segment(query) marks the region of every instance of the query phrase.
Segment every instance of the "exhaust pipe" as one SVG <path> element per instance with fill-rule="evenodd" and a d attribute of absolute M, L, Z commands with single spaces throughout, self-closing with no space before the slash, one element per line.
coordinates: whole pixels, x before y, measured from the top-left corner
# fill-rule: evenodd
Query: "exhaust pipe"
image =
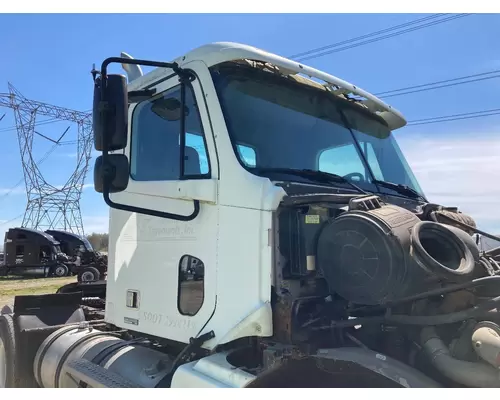
<path fill-rule="evenodd" d="M 138 65 L 128 64 L 122 64 L 122 68 L 124 69 L 127 74 L 128 80 L 129 83 L 143 76 L 142 68 Z M 124 58 L 133 59 L 133 57 L 128 54 L 124 52 L 121 52 L 121 57 Z"/>

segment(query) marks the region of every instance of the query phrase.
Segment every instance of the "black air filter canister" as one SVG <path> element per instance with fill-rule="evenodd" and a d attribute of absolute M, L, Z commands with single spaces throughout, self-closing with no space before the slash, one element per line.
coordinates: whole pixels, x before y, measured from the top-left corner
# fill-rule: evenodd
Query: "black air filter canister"
<path fill-rule="evenodd" d="M 418 217 L 411 212 L 396 206 L 388 205 L 368 211 L 355 211 L 347 212 L 332 220 L 321 231 L 317 247 L 317 262 L 327 281 L 331 291 L 336 293 L 348 300 L 358 304 L 375 305 L 401 297 L 411 291 L 411 286 L 415 284 L 415 280 L 411 275 L 411 260 L 409 256 L 411 228 L 419 222 Z"/>
<path fill-rule="evenodd" d="M 454 282 L 471 279 L 474 267 L 474 259 L 468 247 L 452 230 L 438 223 L 432 222 L 422 222 L 411 211 L 392 205 L 383 205 L 371 210 L 362 211 L 356 210 L 347 212 L 325 224 L 319 236 L 317 247 L 317 264 L 327 280 L 330 290 L 356 304 L 375 305 L 391 301 L 427 290 L 432 286 L 445 282 Z"/>

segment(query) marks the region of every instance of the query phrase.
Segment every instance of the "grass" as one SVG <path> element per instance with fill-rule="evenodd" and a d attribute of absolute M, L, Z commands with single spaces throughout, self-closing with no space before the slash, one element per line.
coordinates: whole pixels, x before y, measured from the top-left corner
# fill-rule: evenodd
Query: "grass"
<path fill-rule="evenodd" d="M 4 289 L 0 289 L 0 297 L 12 297 L 20 295 L 31 295 L 44 294 L 55 293 L 62 285 L 59 283 L 52 283 L 51 285 L 47 285 L 42 287 L 34 287 L 20 288 Z"/>
<path fill-rule="evenodd" d="M 12 304 L 15 296 L 24 295 L 34 295 L 55 293 L 60 287 L 66 284 L 76 282 L 76 277 L 52 278 L 45 278 L 39 279 L 33 278 L 29 279 L 16 277 L 0 277 L 0 308 L 5 304 Z"/>

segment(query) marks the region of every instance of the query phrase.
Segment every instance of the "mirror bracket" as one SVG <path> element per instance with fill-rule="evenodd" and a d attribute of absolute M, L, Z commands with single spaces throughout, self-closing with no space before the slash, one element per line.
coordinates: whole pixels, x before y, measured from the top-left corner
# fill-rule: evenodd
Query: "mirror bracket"
<path fill-rule="evenodd" d="M 103 168 L 101 169 L 102 177 L 102 191 L 105 202 L 109 207 L 125 211 L 149 215 L 161 218 L 171 219 L 181 221 L 190 221 L 195 219 L 198 215 L 200 211 L 200 204 L 199 200 L 193 200 L 194 209 L 192 213 L 188 215 L 182 215 L 147 209 L 113 202 L 110 197 L 110 193 L 125 189 L 113 190 L 113 181 L 117 176 L 116 166 L 111 161 L 109 151 L 109 140 L 108 135 L 102 135 L 102 158 L 100 162 Z M 97 107 L 102 119 L 101 123 L 106 125 L 106 119 L 116 112 L 115 107 L 109 104 L 106 97 L 106 90 L 108 78 L 107 71 L 108 65 L 112 63 L 131 64 L 171 69 L 178 75 L 182 85 L 187 82 L 192 82 L 196 78 L 194 74 L 183 69 L 176 63 L 169 63 L 119 57 L 110 57 L 103 61 L 100 72 L 93 69 L 92 74 L 96 85 L 100 91 L 100 101 Z M 139 98 L 143 96 L 149 96 L 154 91 L 139 91 L 131 92 L 133 98 Z M 184 114 L 181 121 L 181 131 L 182 142 L 185 142 L 184 121 Z M 184 147 L 182 147 L 181 161 L 184 159 Z M 184 93 L 182 96 L 181 106 L 184 107 Z M 184 164 L 182 161 L 181 172 L 184 168 Z M 96 76 L 100 75 L 99 84 Z M 125 93 L 128 102 L 128 93 Z M 122 165 L 120 169 L 125 167 Z"/>

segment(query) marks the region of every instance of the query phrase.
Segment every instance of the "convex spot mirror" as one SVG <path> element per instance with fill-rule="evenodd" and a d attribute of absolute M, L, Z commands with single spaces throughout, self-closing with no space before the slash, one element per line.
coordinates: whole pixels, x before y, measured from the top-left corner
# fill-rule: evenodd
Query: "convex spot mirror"
<path fill-rule="evenodd" d="M 126 76 L 115 74 L 107 75 L 104 90 L 104 98 L 102 91 L 102 77 L 96 78 L 94 87 L 93 110 L 93 120 L 94 146 L 97 151 L 111 151 L 124 149 L 127 144 L 128 114 L 128 97 Z M 106 148 L 104 148 L 104 138 L 106 138 Z"/>
<path fill-rule="evenodd" d="M 103 193 L 104 189 L 104 182 L 109 182 L 108 187 L 110 193 L 114 193 L 123 191 L 128 187 L 129 173 L 129 167 L 128 158 L 122 154 L 108 154 L 106 158 L 106 165 L 103 161 L 103 156 L 99 156 L 96 160 L 94 170 L 94 187 L 97 193 Z"/>

